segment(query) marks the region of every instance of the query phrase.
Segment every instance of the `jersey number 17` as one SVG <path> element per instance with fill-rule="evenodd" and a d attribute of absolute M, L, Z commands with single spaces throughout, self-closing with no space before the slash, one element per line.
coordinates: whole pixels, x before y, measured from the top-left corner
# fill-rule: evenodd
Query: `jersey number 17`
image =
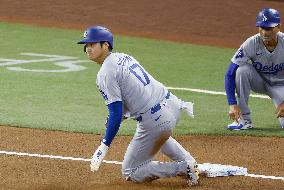
<path fill-rule="evenodd" d="M 133 65 L 129 67 L 130 72 L 145 86 L 149 84 L 150 82 L 150 80 L 148 76 L 147 75 L 147 74 L 141 66 L 136 63 L 134 64 Z"/>

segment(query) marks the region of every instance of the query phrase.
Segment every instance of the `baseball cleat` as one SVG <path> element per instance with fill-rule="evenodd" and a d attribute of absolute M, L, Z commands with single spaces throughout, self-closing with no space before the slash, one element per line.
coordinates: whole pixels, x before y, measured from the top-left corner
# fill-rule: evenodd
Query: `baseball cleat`
<path fill-rule="evenodd" d="M 251 121 L 249 120 L 247 120 L 239 119 L 238 122 L 235 121 L 227 126 L 227 129 L 232 130 L 245 130 L 253 128 L 253 125 Z"/>
<path fill-rule="evenodd" d="M 193 186 L 198 184 L 199 174 L 198 166 L 196 162 L 192 162 L 190 159 L 188 162 L 187 160 L 187 168 L 186 175 L 187 185 L 189 186 Z"/>

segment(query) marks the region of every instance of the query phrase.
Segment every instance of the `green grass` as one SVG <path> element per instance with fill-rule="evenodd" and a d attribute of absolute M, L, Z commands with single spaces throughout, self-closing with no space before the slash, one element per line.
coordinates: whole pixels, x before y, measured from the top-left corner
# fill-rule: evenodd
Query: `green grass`
<path fill-rule="evenodd" d="M 60 73 L 20 72 L 8 70 L 7 66 L 0 66 L 0 124 L 23 127 L 82 132 L 87 133 L 105 133 L 104 124 L 107 113 L 103 100 L 97 90 L 96 85 L 96 76 L 99 66 L 87 60 L 83 52 L 83 47 L 75 43 L 82 38 L 82 31 L 43 28 L 17 24 L 0 23 L 0 37 L 1 45 L 0 58 L 13 59 L 36 59 L 32 57 L 19 55 L 23 52 L 60 55 L 76 57 L 87 62 L 77 64 L 87 67 L 86 70 L 76 72 Z M 194 88 L 216 91 L 224 91 L 223 77 L 231 57 L 236 49 L 226 49 L 211 47 L 137 38 L 133 38 L 117 35 L 115 39 L 115 51 L 127 53 L 134 56 L 152 75 L 167 86 L 175 87 Z M 274 114 L 274 108 L 270 100 L 255 98 L 250 98 L 250 106 L 253 113 L 254 122 L 256 129 L 245 131 L 227 131 L 224 126 L 230 122 L 227 115 L 228 109 L 225 96 L 221 95 L 213 95 L 184 91 L 171 90 L 181 98 L 195 103 L 195 118 L 191 119 L 184 114 L 175 130 L 176 134 L 228 135 L 276 136 L 283 137 L 284 133 L 280 128 Z M 58 66 L 48 63 L 33 63 L 14 66 L 20 66 L 26 69 L 63 69 Z M 134 133 L 136 126 L 134 121 L 129 120 L 123 123 L 118 134 L 129 135 Z"/>

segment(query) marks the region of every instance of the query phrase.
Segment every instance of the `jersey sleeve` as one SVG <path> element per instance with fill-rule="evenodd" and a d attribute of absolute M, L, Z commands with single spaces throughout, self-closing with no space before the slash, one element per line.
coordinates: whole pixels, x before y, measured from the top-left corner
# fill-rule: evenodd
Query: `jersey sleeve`
<path fill-rule="evenodd" d="M 232 58 L 230 62 L 238 65 L 241 66 L 241 65 L 249 63 L 249 62 L 251 58 L 252 52 L 254 51 L 255 47 L 251 38 L 249 38 L 244 42 L 236 52 Z"/>
<path fill-rule="evenodd" d="M 121 101 L 122 101 L 121 88 L 120 90 L 119 82 L 117 78 L 117 72 L 114 70 L 109 69 L 107 72 L 100 73 L 97 77 L 97 81 L 96 82 L 100 92 L 105 101 L 105 104 L 108 105 L 114 102 Z"/>

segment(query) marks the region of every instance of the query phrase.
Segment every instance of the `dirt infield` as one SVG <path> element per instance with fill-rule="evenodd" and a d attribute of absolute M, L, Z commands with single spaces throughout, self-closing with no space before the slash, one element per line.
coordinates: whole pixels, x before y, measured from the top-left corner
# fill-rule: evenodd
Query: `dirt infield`
<path fill-rule="evenodd" d="M 263 7 L 274 7 L 284 14 L 284 3 L 277 1 L 251 0 L 249 4 L 247 0 L 234 1 L 230 0 L 205 0 L 201 1 L 185 0 L 143 0 L 139 1 L 121 0 L 114 1 L 108 0 L 103 1 L 93 0 L 47 0 L 43 1 L 29 0 L 24 1 L 10 0 L 2 0 L 0 8 L 0 21 L 25 23 L 51 27 L 72 28 L 82 30 L 91 25 L 98 24 L 108 26 L 116 34 L 122 34 L 177 41 L 181 42 L 203 44 L 225 47 L 238 47 L 245 38 L 256 32 L 254 25 L 256 13 Z M 120 165 L 104 164 L 98 173 L 90 173 L 88 162 L 31 157 L 8 156 L 0 154 L 0 189 L 124 189 L 188 189 L 183 178 L 164 179 L 146 184 L 136 184 L 124 181 L 120 173 Z M 248 168 L 249 173 L 271 176 L 284 176 L 284 138 L 228 137 L 183 136 L 175 136 L 177 140 L 195 156 L 199 163 L 207 162 L 236 165 Z M 101 137 L 95 135 L 8 127 L 0 126 L 0 150 L 53 155 L 58 155 L 85 158 L 90 158 Z M 234 177 L 210 178 L 201 177 L 199 186 L 192 189 L 284 189 L 284 180 L 276 180 L 236 176 Z M 132 137 L 120 137 L 115 140 L 106 159 L 111 160 L 122 161 L 124 152 Z M 158 159 L 166 161 L 165 157 L 158 155 Z"/>
<path fill-rule="evenodd" d="M 136 184 L 124 181 L 121 176 L 120 165 L 108 164 L 103 164 L 98 173 L 90 173 L 88 162 L 78 161 L 31 157 L 21 157 L 4 155 L 0 155 L 1 165 L 1 178 L 0 185 L 1 189 L 115 189 L 187 189 L 185 180 L 181 178 L 162 179 L 148 184 Z M 256 174 L 280 176 L 284 176 L 284 161 L 283 157 L 284 147 L 284 138 L 278 138 L 233 137 L 182 136 L 177 136 L 176 139 L 188 150 L 193 154 L 200 163 L 210 162 L 211 163 L 219 163 L 247 167 L 250 173 Z M 65 132 L 39 130 L 31 129 L 4 127 L 0 127 L 0 135 L 1 139 L 0 146 L 1 150 L 52 155 L 58 155 L 69 157 L 90 158 L 99 142 L 100 137 L 96 135 Z M 211 178 L 201 177 L 199 186 L 193 189 L 280 189 L 284 189 L 283 180 L 273 180 L 257 178 L 233 176 L 235 177 L 227 177 Z M 122 161 L 124 153 L 131 137 L 121 137 L 115 139 L 106 160 Z M 163 155 L 158 155 L 159 160 L 168 161 Z"/>
<path fill-rule="evenodd" d="M 284 3 L 276 0 L 250 0 L 248 4 L 248 0 L 204 0 L 200 1 L 188 0 L 142 0 L 138 1 L 124 0 L 107 0 L 103 1 L 95 0 L 46 0 L 42 1 L 30 0 L 26 0 L 23 2 L 16 0 L 1 0 L 0 13 L 0 21 L 29 23 L 43 26 L 67 28 L 73 28 L 83 30 L 89 26 L 98 24 L 107 26 L 115 33 L 161 39 L 173 40 L 183 42 L 203 44 L 226 47 L 238 47 L 242 41 L 252 34 L 256 33 L 255 22 L 256 13 L 262 8 L 267 7 L 274 7 L 284 13 Z"/>

